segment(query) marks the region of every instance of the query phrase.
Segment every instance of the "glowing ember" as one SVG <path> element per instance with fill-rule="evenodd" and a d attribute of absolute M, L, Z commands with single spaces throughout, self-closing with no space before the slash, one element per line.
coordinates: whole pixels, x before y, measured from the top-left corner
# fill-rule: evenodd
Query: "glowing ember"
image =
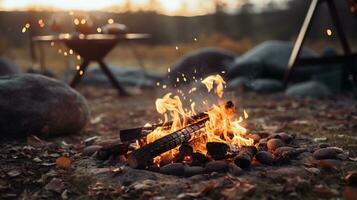
<path fill-rule="evenodd" d="M 110 18 L 110 19 L 107 20 L 108 24 L 113 24 L 114 22 L 114 20 Z"/>
<path fill-rule="evenodd" d="M 78 18 L 75 18 L 74 21 L 73 21 L 75 25 L 79 25 L 80 22 Z"/>
<path fill-rule="evenodd" d="M 235 108 L 232 102 L 222 103 L 223 91 L 225 82 L 220 75 L 214 75 L 208 77 L 201 81 L 206 87 L 209 92 L 214 91 L 218 97 L 218 103 L 210 105 L 208 111 L 204 113 L 207 114 L 209 119 L 205 122 L 205 127 L 200 136 L 191 139 L 190 144 L 195 152 L 207 154 L 206 145 L 207 142 L 219 142 L 228 144 L 233 148 L 237 148 L 243 146 L 248 146 L 253 145 L 253 139 L 243 137 L 247 132 L 245 128 L 241 126 L 241 122 L 249 116 L 244 109 L 243 117 L 237 117 Z M 195 108 L 197 103 L 190 99 L 191 104 L 189 109 L 185 108 L 179 96 L 168 93 L 161 98 L 157 98 L 156 103 L 156 111 L 162 115 L 164 124 L 172 121 L 172 126 L 161 126 L 155 129 L 154 131 L 147 135 L 146 142 L 148 144 L 153 142 L 171 133 L 187 126 L 190 118 L 191 120 L 194 115 L 197 115 Z M 178 152 L 178 148 L 175 148 L 155 158 L 153 162 L 158 163 L 163 159 L 173 159 Z M 192 88 L 189 92 L 189 94 L 196 91 L 196 88 Z M 202 101 L 201 103 L 207 107 L 208 102 Z M 186 99 L 181 90 L 177 91 Z"/>
<path fill-rule="evenodd" d="M 332 36 L 333 33 L 331 29 L 327 29 L 326 32 L 326 33 L 328 36 Z"/>

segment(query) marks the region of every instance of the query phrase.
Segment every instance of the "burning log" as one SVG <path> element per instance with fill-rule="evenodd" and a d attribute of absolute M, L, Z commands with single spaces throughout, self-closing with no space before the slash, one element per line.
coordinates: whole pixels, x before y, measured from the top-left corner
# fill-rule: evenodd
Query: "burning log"
<path fill-rule="evenodd" d="M 136 150 L 131 153 L 128 158 L 128 162 L 131 167 L 135 168 L 144 166 L 154 158 L 159 155 L 176 147 L 190 140 L 199 133 L 201 129 L 205 128 L 205 123 L 208 119 L 208 115 L 206 118 L 199 121 L 183 128 L 168 135 L 163 137 Z"/>
<path fill-rule="evenodd" d="M 129 129 L 121 130 L 119 131 L 121 141 L 123 142 L 135 140 L 142 138 L 146 136 L 151 132 L 157 128 L 160 127 L 169 129 L 173 123 L 172 120 L 171 122 L 156 124 L 152 125 L 148 127 L 142 127 Z M 208 117 L 209 116 L 205 113 L 200 113 L 196 115 L 195 115 L 190 118 L 188 118 L 188 122 L 186 123 L 190 124 L 194 123 L 196 121 L 204 119 Z"/>
<path fill-rule="evenodd" d="M 188 144 L 184 144 L 180 146 L 179 151 L 182 156 L 191 156 L 193 152 L 193 148 L 189 145 Z"/>

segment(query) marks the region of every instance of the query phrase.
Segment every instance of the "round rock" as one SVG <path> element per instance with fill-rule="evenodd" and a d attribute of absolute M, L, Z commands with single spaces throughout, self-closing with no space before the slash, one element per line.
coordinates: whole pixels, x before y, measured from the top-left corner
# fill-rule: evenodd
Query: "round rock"
<path fill-rule="evenodd" d="M 312 98 L 325 99 L 331 96 L 333 94 L 332 93 L 328 87 L 322 83 L 317 81 L 309 81 L 307 82 L 299 83 L 291 86 L 286 90 L 285 94 L 288 96 L 300 98 L 304 98 L 308 97 Z"/>
<path fill-rule="evenodd" d="M 83 155 L 87 156 L 91 156 L 92 155 L 99 150 L 103 148 L 101 145 L 90 145 L 92 146 L 85 147 L 82 152 L 83 154 Z"/>
<path fill-rule="evenodd" d="M 276 138 L 268 140 L 267 145 L 267 147 L 270 152 L 274 152 L 275 150 L 276 149 L 285 145 L 283 141 L 279 139 L 274 139 Z"/>
<path fill-rule="evenodd" d="M 228 90 L 235 90 L 239 88 L 243 88 L 244 89 L 249 82 L 249 79 L 246 77 L 242 77 L 244 76 L 235 78 L 232 80 L 228 82 L 227 87 Z"/>
<path fill-rule="evenodd" d="M 177 78 L 182 79 L 182 74 L 185 74 L 186 79 L 187 83 L 191 81 L 193 76 L 197 78 L 205 77 L 209 75 L 220 73 L 226 69 L 226 65 L 232 63 L 236 56 L 234 53 L 222 49 L 214 48 L 204 48 L 199 50 L 187 54 L 178 61 L 172 68 L 170 73 L 168 74 L 171 84 L 176 84 L 185 83 L 184 81 L 176 82 Z"/>
<path fill-rule="evenodd" d="M 258 45 L 247 52 L 241 56 L 236 58 L 229 68 L 227 75 L 232 79 L 239 76 L 245 76 L 251 78 L 256 78 L 260 77 L 271 78 L 279 80 L 282 80 L 287 67 L 288 63 L 294 44 L 290 42 L 280 41 L 267 41 Z M 301 57 L 315 57 L 318 55 L 310 49 L 306 48 L 302 48 Z M 298 73 L 301 69 L 296 69 L 292 74 L 292 78 L 300 74 L 306 76 L 306 74 L 311 75 L 314 70 L 308 70 L 303 73 Z M 298 77 L 301 79 L 301 75 Z"/>
<path fill-rule="evenodd" d="M 229 166 L 229 171 L 232 175 L 237 176 L 241 175 L 243 172 L 243 170 L 235 164 L 233 163 L 231 163 L 227 166 Z"/>
<path fill-rule="evenodd" d="M 189 176 L 188 177 L 200 174 L 204 174 L 205 173 L 205 169 L 203 167 L 197 166 L 192 166 L 190 167 L 185 167 L 185 176 Z"/>
<path fill-rule="evenodd" d="M 250 81 L 247 85 L 248 88 L 256 92 L 261 93 L 271 93 L 283 90 L 284 88 L 283 83 L 280 81 L 272 79 L 257 79 Z"/>
<path fill-rule="evenodd" d="M 291 152 L 295 150 L 295 148 L 286 146 L 281 146 L 283 147 L 276 148 L 273 153 L 274 153 L 274 155 L 278 157 L 281 156 L 285 154 L 289 154 L 289 152 Z"/>
<path fill-rule="evenodd" d="M 262 151 L 258 152 L 255 156 L 255 158 L 261 163 L 267 165 L 272 165 L 273 161 L 274 161 L 274 157 L 273 156 L 270 152 L 265 151 Z"/>
<path fill-rule="evenodd" d="M 2 135 L 1 139 L 23 138 L 31 134 L 48 137 L 66 135 L 72 134 L 80 132 L 87 122 L 89 118 L 89 109 L 86 101 L 84 97 L 64 83 L 41 75 L 27 74 L 17 74 L 19 75 L 6 76 L 0 77 L 0 132 Z"/>
<path fill-rule="evenodd" d="M 170 163 L 172 164 L 168 164 L 163 167 L 160 168 L 160 173 L 162 173 L 168 175 L 183 176 L 185 173 L 185 168 L 183 164 L 181 163 Z"/>
<path fill-rule="evenodd" d="M 316 150 L 313 154 L 314 158 L 319 160 L 324 159 L 336 159 L 338 154 L 343 153 L 343 152 L 340 148 L 332 147 L 326 147 L 328 148 L 324 148 Z"/>
<path fill-rule="evenodd" d="M 279 133 L 276 135 L 277 136 L 275 137 L 280 139 L 287 144 L 289 144 L 293 141 L 293 137 L 290 135 L 284 132 L 280 133 Z"/>
<path fill-rule="evenodd" d="M 4 58 L 0 58 L 0 76 L 4 76 L 17 74 L 20 73 L 20 70 L 18 66 L 14 63 L 9 60 Z"/>
<path fill-rule="evenodd" d="M 207 163 L 205 167 L 207 173 L 208 171 L 208 173 L 215 172 L 224 172 L 228 171 L 229 167 L 228 169 L 228 164 L 224 161 L 220 160 L 222 161 L 212 161 Z"/>

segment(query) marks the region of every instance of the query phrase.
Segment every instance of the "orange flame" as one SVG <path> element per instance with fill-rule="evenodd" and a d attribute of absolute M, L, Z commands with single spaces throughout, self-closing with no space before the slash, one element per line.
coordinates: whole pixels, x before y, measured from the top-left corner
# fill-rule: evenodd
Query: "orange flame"
<path fill-rule="evenodd" d="M 228 144 L 232 147 L 236 147 L 253 145 L 253 139 L 247 138 L 243 138 L 247 131 L 241 124 L 243 117 L 237 118 L 235 107 L 228 107 L 224 104 L 217 103 L 219 104 L 212 104 L 206 113 L 209 117 L 209 119 L 206 123 L 203 132 L 200 137 L 191 139 L 190 144 L 193 148 L 195 152 L 206 154 L 206 142 L 220 142 Z M 161 98 L 156 99 L 156 109 L 164 118 L 164 123 L 171 121 L 173 122 L 171 128 L 159 127 L 157 128 L 146 137 L 146 142 L 150 143 L 173 132 L 186 126 L 187 126 L 187 119 L 196 114 L 195 107 L 196 103 L 192 101 L 190 110 L 184 109 L 181 99 L 177 96 L 172 96 L 172 93 L 168 93 Z M 223 97 L 225 82 L 220 75 L 212 75 L 201 81 L 205 85 L 209 93 L 213 89 L 220 99 Z M 178 148 L 175 148 L 155 158 L 155 163 L 159 162 L 163 159 L 172 159 L 178 152 Z M 248 115 L 244 109 L 244 119 L 248 118 Z M 190 93 L 194 90 L 196 91 L 196 89 L 191 89 Z M 203 104 L 208 103 L 203 101 Z"/>

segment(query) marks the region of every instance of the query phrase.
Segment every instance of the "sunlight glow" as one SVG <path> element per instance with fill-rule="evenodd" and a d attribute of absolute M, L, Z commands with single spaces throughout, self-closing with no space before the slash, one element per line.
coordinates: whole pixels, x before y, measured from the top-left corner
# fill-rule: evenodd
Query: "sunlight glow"
<path fill-rule="evenodd" d="M 90 11 L 99 10 L 119 12 L 131 11 L 146 10 L 153 10 L 170 15 L 197 15 L 211 13 L 215 10 L 215 0 L 0 0 L 0 10 L 68 10 L 73 15 L 73 10 L 77 10 Z M 236 10 L 243 1 L 231 0 L 220 0 L 227 5 L 226 8 L 228 12 Z M 250 2 L 254 3 L 258 8 L 263 6 L 272 1 L 280 3 L 288 0 L 251 0 Z"/>

